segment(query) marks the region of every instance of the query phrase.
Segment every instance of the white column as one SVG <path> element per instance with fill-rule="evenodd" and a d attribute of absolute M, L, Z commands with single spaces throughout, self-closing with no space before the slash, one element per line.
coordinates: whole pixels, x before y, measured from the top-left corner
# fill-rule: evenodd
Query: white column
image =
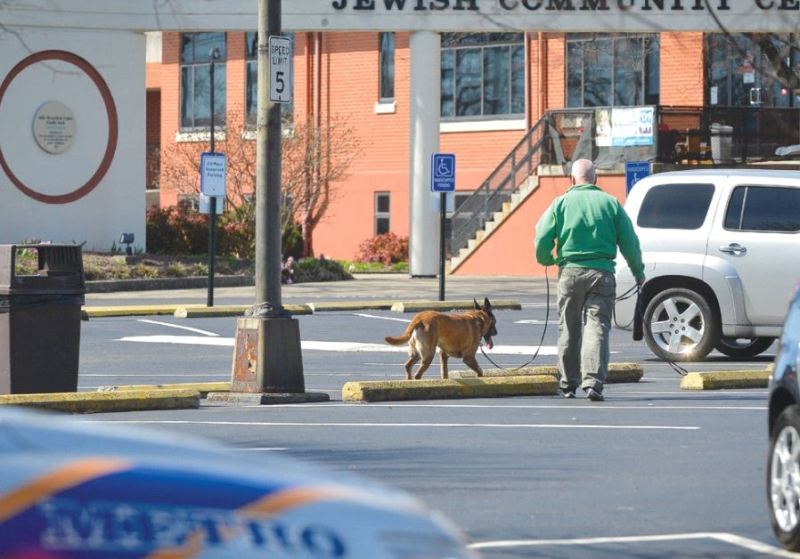
<path fill-rule="evenodd" d="M 411 276 L 436 276 L 438 272 L 439 248 L 439 231 L 438 194 L 431 192 L 431 156 L 439 150 L 440 118 L 440 91 L 441 87 L 440 62 L 441 41 L 438 33 L 426 31 L 414 31 L 410 37 L 410 213 L 409 262 Z"/>

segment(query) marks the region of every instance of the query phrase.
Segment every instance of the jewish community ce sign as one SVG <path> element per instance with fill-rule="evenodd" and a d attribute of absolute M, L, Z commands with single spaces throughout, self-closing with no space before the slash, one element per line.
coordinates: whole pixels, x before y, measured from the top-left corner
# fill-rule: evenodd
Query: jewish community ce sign
<path fill-rule="evenodd" d="M 493 31 L 498 29 L 540 31 L 724 31 L 795 31 L 800 13 L 800 0 L 305 0 L 301 2 L 283 0 L 284 27 L 294 29 L 315 28 L 330 29 L 462 31 Z"/>

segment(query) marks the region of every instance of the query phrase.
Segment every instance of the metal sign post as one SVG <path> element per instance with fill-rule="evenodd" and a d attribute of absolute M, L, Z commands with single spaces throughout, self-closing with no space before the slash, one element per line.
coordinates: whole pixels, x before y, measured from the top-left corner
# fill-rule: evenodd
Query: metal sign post
<path fill-rule="evenodd" d="M 440 192 L 440 249 L 439 292 L 439 301 L 445 301 L 445 273 L 446 241 L 445 229 L 446 223 L 446 210 L 447 192 L 455 192 L 455 154 L 449 154 L 437 153 L 432 155 L 431 176 L 431 192 Z"/>
<path fill-rule="evenodd" d="M 208 284 L 207 307 L 213 307 L 214 301 L 213 291 L 216 245 L 216 227 L 217 201 L 218 197 L 224 197 L 226 192 L 226 158 L 224 154 L 212 152 L 201 153 L 200 175 L 201 179 L 201 194 L 209 197 L 210 206 L 209 217 L 209 245 L 208 268 L 209 280 Z"/>

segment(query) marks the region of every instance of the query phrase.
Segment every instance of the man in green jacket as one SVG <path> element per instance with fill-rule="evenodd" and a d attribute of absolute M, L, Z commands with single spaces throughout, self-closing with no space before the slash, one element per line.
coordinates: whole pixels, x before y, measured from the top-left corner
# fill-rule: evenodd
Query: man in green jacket
<path fill-rule="evenodd" d="M 558 353 L 561 391 L 565 398 L 574 398 L 576 389 L 581 386 L 591 401 L 604 401 L 603 388 L 607 376 L 609 356 L 609 336 L 616 291 L 614 272 L 618 246 L 640 286 L 645 279 L 640 246 L 631 221 L 618 200 L 595 185 L 596 173 L 593 162 L 582 158 L 572 164 L 572 185 L 565 194 L 556 199 L 541 217 L 536 227 L 536 260 L 544 266 L 559 265 L 558 291 L 559 325 Z"/>

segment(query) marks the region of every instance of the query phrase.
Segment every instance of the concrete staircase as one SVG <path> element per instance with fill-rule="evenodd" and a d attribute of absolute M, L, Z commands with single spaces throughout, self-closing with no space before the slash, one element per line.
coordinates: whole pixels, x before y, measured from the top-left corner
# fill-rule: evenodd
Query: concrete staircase
<path fill-rule="evenodd" d="M 468 246 L 460 250 L 458 255 L 452 257 L 446 265 L 446 273 L 452 274 L 477 251 L 486 240 L 490 238 L 517 209 L 535 192 L 539 185 L 539 177 L 533 174 L 512 194 L 510 200 L 503 204 L 501 211 L 494 212 L 493 217 L 485 223 L 483 229 L 478 230 L 473 238 L 468 241 Z"/>

